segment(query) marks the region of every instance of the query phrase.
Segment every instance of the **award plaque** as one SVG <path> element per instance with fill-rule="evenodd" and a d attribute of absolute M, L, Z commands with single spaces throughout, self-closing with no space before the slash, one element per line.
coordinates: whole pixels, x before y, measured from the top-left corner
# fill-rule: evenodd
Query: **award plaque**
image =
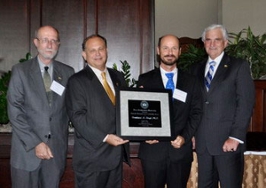
<path fill-rule="evenodd" d="M 118 93 L 116 93 L 116 115 L 117 135 L 124 139 L 127 139 L 131 141 L 148 140 L 171 140 L 171 104 L 172 100 L 171 91 L 163 89 L 161 90 L 155 90 L 140 88 L 119 88 Z"/>

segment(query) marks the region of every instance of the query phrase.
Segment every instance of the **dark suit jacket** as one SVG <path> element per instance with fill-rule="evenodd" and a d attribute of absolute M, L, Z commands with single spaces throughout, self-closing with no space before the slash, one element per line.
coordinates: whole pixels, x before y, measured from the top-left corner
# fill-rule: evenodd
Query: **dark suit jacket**
<path fill-rule="evenodd" d="M 37 58 L 12 66 L 12 76 L 9 84 L 8 93 L 8 112 L 12 128 L 11 165 L 16 168 L 31 171 L 36 169 L 39 165 L 41 160 L 35 156 L 35 146 L 42 142 L 47 143 L 48 139 L 47 135 L 51 132 L 51 137 L 48 144 L 51 149 L 58 168 L 64 169 L 67 149 L 68 127 L 68 118 L 65 106 L 65 91 L 61 96 L 53 92 L 53 103 L 51 107 L 48 104 L 47 98 L 42 77 Z M 53 65 L 53 79 L 63 86 L 66 86 L 69 77 L 74 73 L 74 69 L 64 64 L 54 60 Z"/>
<path fill-rule="evenodd" d="M 173 103 L 173 140 L 179 135 L 183 136 L 185 140 L 185 144 L 179 149 L 175 149 L 171 145 L 170 141 L 162 142 L 164 141 L 152 145 L 144 143 L 144 142 L 140 144 L 139 154 L 139 158 L 156 161 L 161 161 L 169 157 L 173 162 L 183 159 L 192 160 L 192 147 L 191 138 L 193 137 L 200 122 L 202 113 L 202 97 L 201 97 L 199 84 L 197 80 L 193 75 L 189 75 L 179 70 L 178 71 L 177 85 L 176 88 L 181 90 L 187 93 L 186 103 L 175 99 L 174 98 Z M 142 86 L 145 88 L 164 89 L 163 82 L 161 76 L 160 69 L 155 69 L 147 73 L 140 75 L 138 81 L 138 87 Z"/>
<path fill-rule="evenodd" d="M 67 110 L 71 120 L 75 128 L 75 140 L 73 158 L 74 171 L 85 172 L 105 171 L 115 169 L 122 160 L 124 145 L 115 147 L 103 142 L 103 140 L 107 134 L 116 134 L 116 120 L 115 107 L 110 100 L 98 78 L 89 66 L 86 66 L 83 70 L 77 73 L 70 78 L 67 88 L 66 97 Z M 112 69 L 108 69 L 110 75 L 115 89 L 120 86 L 126 87 L 126 83 L 121 73 Z"/>
<path fill-rule="evenodd" d="M 211 155 L 216 155 L 225 154 L 222 149 L 224 143 L 230 136 L 241 140 L 245 142 L 247 129 L 248 128 L 253 109 L 255 98 L 255 92 L 253 80 L 252 81 L 250 70 L 248 63 L 242 60 L 231 57 L 225 54 L 222 59 L 213 79 L 208 93 L 204 84 L 204 76 L 207 59 L 194 65 L 196 66 L 192 68 L 192 74 L 197 75 L 200 81 L 201 88 L 201 92 L 204 98 L 203 115 L 202 122 L 198 129 L 196 136 L 196 149 L 198 153 L 204 152 L 207 148 Z"/>

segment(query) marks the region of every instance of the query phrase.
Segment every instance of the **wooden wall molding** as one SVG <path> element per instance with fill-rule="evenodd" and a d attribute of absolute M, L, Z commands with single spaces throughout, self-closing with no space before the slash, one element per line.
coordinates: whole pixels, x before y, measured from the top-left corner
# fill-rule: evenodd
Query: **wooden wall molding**
<path fill-rule="evenodd" d="M 252 116 L 250 125 L 249 130 L 251 132 L 266 132 L 266 80 L 254 80 L 255 87 L 256 93 L 255 105 L 254 107 L 253 116 Z"/>

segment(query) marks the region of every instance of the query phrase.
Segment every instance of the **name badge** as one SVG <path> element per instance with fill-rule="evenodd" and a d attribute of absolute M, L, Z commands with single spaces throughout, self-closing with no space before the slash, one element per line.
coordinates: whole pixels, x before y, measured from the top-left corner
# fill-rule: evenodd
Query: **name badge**
<path fill-rule="evenodd" d="M 59 95 L 62 96 L 63 93 L 65 89 L 66 88 L 57 82 L 53 80 L 52 84 L 51 85 L 50 89 Z"/>
<path fill-rule="evenodd" d="M 187 93 L 181 90 L 177 89 L 175 89 L 173 94 L 173 98 L 174 98 L 183 102 L 186 102 Z"/>

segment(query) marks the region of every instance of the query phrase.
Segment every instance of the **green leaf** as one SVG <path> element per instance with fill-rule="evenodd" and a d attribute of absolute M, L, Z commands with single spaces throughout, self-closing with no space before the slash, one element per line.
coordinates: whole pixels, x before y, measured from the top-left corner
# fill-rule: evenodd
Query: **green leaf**
<path fill-rule="evenodd" d="M 122 64 L 121 67 L 121 71 L 123 75 L 128 87 L 135 87 L 137 83 L 137 81 L 133 78 L 134 79 L 130 79 L 131 75 L 130 70 L 131 66 L 129 64 L 125 59 L 125 61 L 121 61 L 120 59 L 120 63 Z M 118 70 L 117 64 L 114 63 L 113 65 L 113 69 Z"/>
<path fill-rule="evenodd" d="M 32 58 L 31 54 L 28 52 L 25 57 L 25 58 L 20 59 L 19 62 L 22 62 L 20 63 L 27 61 Z"/>
<path fill-rule="evenodd" d="M 256 36 L 253 33 L 250 27 L 248 25 L 248 28 L 243 29 L 238 33 L 229 33 L 229 42 L 228 47 L 224 50 L 230 55 L 239 58 L 245 59 L 250 65 L 251 70 L 253 79 L 258 79 L 265 75 L 266 75 L 266 33 Z"/>

